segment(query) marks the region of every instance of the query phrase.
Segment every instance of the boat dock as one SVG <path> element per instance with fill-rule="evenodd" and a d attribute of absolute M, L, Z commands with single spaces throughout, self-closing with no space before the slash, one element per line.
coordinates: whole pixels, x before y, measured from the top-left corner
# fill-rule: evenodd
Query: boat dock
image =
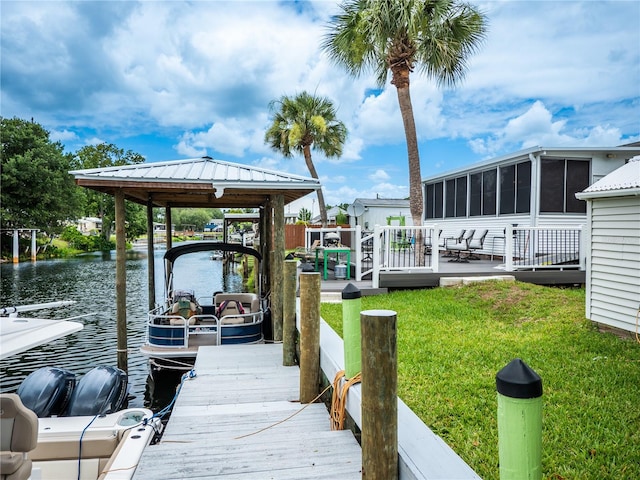
<path fill-rule="evenodd" d="M 287 367 L 282 365 L 282 343 L 217 347 L 200 347 L 195 367 L 196 377 L 185 380 L 160 443 L 146 448 L 134 476 L 137 480 L 164 479 L 232 478 L 236 480 L 245 479 L 361 479 L 362 449 L 350 430 L 331 431 L 329 414 L 324 403 L 299 404 L 299 382 L 300 370 L 298 366 Z"/>

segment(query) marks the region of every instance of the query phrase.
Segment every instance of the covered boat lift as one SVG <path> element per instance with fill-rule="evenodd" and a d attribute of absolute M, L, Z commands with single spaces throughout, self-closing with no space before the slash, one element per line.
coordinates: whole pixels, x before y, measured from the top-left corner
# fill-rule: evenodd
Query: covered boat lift
<path fill-rule="evenodd" d="M 164 208 L 167 231 L 171 231 L 171 208 L 258 208 L 260 213 L 260 245 L 254 246 L 264 257 L 264 271 L 262 291 L 270 293 L 274 340 L 282 340 L 282 306 L 283 302 L 282 281 L 285 248 L 284 233 L 284 206 L 321 188 L 320 180 L 219 160 L 206 156 L 199 158 L 70 171 L 77 185 L 115 196 L 116 250 L 116 301 L 118 342 L 117 349 L 118 367 L 126 371 L 128 366 L 127 351 L 126 316 L 125 215 L 124 201 L 128 200 L 147 206 L 149 310 L 155 307 L 155 275 L 153 235 L 153 208 Z M 171 249 L 171 235 L 166 236 L 166 246 Z"/>

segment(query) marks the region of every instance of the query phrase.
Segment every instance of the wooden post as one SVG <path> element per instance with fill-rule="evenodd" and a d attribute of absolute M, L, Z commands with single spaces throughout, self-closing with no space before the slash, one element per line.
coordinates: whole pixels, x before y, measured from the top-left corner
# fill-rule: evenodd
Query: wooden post
<path fill-rule="evenodd" d="M 283 366 L 291 366 L 295 365 L 296 353 L 296 284 L 297 260 L 285 260 L 284 265 L 283 298 Z"/>
<path fill-rule="evenodd" d="M 315 399 L 319 392 L 320 350 L 319 344 L 320 316 L 320 290 L 321 284 L 319 271 L 311 273 L 301 273 L 300 278 L 300 403 L 309 403 Z"/>
<path fill-rule="evenodd" d="M 153 205 L 151 196 L 150 194 L 147 203 L 147 245 L 148 267 L 148 300 L 149 310 L 155 309 L 155 272 L 154 249 L 154 240 L 153 217 Z"/>
<path fill-rule="evenodd" d="M 397 340 L 396 333 L 397 313 L 389 310 L 371 310 L 361 312 L 362 358 L 362 434 L 361 438 L 362 452 L 362 479 L 398 480 L 398 444 L 397 421 Z"/>
<path fill-rule="evenodd" d="M 283 337 L 283 283 L 285 242 L 284 235 L 284 198 L 282 194 L 278 194 L 273 197 L 273 219 L 274 239 L 272 263 L 271 268 L 272 273 L 271 288 L 271 307 L 273 323 L 274 341 L 282 341 Z"/>
<path fill-rule="evenodd" d="M 115 283 L 116 291 L 117 344 L 117 367 L 127 372 L 128 370 L 127 343 L 126 312 L 126 261 L 125 252 L 126 248 L 125 227 L 125 202 L 123 190 L 119 189 L 115 193 L 116 254 L 116 279 Z"/>

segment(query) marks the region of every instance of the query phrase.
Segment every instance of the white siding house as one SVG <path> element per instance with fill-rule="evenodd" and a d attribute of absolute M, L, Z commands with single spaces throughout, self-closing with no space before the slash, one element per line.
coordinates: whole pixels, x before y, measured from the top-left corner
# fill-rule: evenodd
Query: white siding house
<path fill-rule="evenodd" d="M 560 147 L 534 147 L 423 179 L 424 209 L 423 223 L 436 224 L 443 230 L 442 237 L 449 236 L 460 229 L 490 229 L 480 253 L 501 255 L 505 247 L 505 231 L 509 226 L 530 227 L 564 227 L 577 228 L 585 224 L 587 219 L 586 205 L 574 196 L 626 163 L 631 158 L 640 154 L 640 143 L 615 147 L 588 147 L 582 148 Z"/>
<path fill-rule="evenodd" d="M 586 317 L 596 323 L 634 332 L 638 332 L 637 317 L 640 307 L 640 156 L 603 178 L 575 196 L 587 202 L 587 213 L 586 240 L 587 244 L 586 293 Z"/>
<path fill-rule="evenodd" d="M 412 220 L 410 212 L 408 199 L 382 199 L 378 198 L 374 199 L 356 198 L 353 203 L 347 209 L 350 226 L 354 227 L 357 225 L 361 226 L 365 231 L 372 231 L 375 225 L 412 225 Z"/>

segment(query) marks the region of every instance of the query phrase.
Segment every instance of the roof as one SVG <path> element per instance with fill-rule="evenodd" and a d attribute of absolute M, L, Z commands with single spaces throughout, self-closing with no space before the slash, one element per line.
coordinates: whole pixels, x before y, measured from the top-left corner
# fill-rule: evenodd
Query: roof
<path fill-rule="evenodd" d="M 640 195 L 640 155 L 596 182 L 582 192 L 575 195 L 579 199 L 585 199 L 620 196 Z"/>
<path fill-rule="evenodd" d="M 117 189 L 123 189 L 126 199 L 143 204 L 151 200 L 153 206 L 172 207 L 240 208 L 257 207 L 264 204 L 268 195 L 283 194 L 286 204 L 313 192 L 321 187 L 319 180 L 255 167 L 202 157 L 189 159 L 146 163 L 111 167 L 70 171 L 78 185 L 113 195 Z"/>
<path fill-rule="evenodd" d="M 430 176 L 421 180 L 424 182 L 431 182 L 460 174 L 483 170 L 489 167 L 508 164 L 523 160 L 530 155 L 561 158 L 570 156 L 574 158 L 583 157 L 590 157 L 597 153 L 607 157 L 609 156 L 629 159 L 640 154 L 640 146 L 633 144 L 629 144 L 615 147 L 546 147 L 538 146 L 525 149 L 502 156 L 467 165 L 439 174 Z"/>
<path fill-rule="evenodd" d="M 369 207 L 399 207 L 397 206 L 409 208 L 409 199 L 382 199 L 380 198 L 372 199 L 356 198 L 353 203 L 355 204 L 358 203 L 364 206 Z"/>

